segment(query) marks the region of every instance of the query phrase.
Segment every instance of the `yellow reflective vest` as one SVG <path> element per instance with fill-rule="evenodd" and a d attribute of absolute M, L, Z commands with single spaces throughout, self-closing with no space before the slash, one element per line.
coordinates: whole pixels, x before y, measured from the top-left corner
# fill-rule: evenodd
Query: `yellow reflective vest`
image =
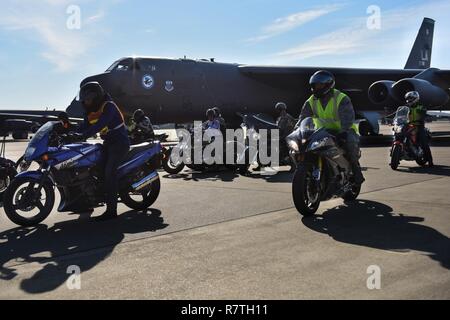
<path fill-rule="evenodd" d="M 320 99 L 317 99 L 313 94 L 308 100 L 308 101 L 312 110 L 314 123 L 317 129 L 321 128 L 325 128 L 329 130 L 339 131 L 343 130 L 342 129 L 341 123 L 339 115 L 339 107 L 344 98 L 348 96 L 336 89 L 333 92 L 333 97 L 329 101 L 325 108 L 321 105 Z M 356 133 L 360 133 L 359 132 L 357 125 L 353 124 L 352 128 Z"/>

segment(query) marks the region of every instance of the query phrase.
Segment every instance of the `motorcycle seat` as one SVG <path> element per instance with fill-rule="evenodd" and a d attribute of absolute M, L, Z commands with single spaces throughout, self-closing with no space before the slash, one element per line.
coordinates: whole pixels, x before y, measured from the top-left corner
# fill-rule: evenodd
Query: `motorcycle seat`
<path fill-rule="evenodd" d="M 133 157 L 141 152 L 146 150 L 152 147 L 154 145 L 151 143 L 150 143 L 147 142 L 136 145 L 134 145 L 130 146 L 130 149 L 123 161 L 124 162 L 126 162 L 132 159 Z"/>

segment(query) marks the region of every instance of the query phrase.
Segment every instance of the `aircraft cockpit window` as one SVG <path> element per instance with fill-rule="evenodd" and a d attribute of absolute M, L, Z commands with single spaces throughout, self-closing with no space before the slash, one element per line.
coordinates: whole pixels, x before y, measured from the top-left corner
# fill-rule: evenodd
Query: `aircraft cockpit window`
<path fill-rule="evenodd" d="M 114 70 L 120 62 L 121 61 L 117 61 L 113 63 L 106 71 L 106 72 L 110 72 Z"/>
<path fill-rule="evenodd" d="M 129 71 L 133 69 L 133 60 L 131 59 L 125 59 L 127 60 L 120 61 L 116 67 L 115 70 L 118 71 Z"/>

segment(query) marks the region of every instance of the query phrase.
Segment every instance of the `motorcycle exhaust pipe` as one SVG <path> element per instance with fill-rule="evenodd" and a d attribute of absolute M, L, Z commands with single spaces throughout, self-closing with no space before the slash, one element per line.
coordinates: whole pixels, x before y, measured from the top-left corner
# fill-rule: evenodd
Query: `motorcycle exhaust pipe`
<path fill-rule="evenodd" d="M 139 191 L 158 179 L 159 179 L 159 176 L 157 172 L 156 171 L 139 181 L 133 184 L 132 187 L 134 191 Z"/>

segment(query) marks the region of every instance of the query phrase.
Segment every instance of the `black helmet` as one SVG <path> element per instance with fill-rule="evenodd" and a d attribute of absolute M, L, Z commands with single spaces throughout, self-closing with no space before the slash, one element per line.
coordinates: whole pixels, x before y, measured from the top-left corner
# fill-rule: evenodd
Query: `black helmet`
<path fill-rule="evenodd" d="M 106 94 L 102 86 L 97 82 L 88 82 L 81 87 L 79 95 L 79 99 L 86 111 L 91 112 L 95 112 L 99 110 L 106 99 Z"/>
<path fill-rule="evenodd" d="M 211 117 L 215 117 L 215 111 L 212 109 L 208 109 L 206 113 L 206 117 L 208 118 Z"/>
<path fill-rule="evenodd" d="M 321 70 L 317 72 L 310 78 L 310 84 L 311 90 L 315 97 L 317 98 L 321 98 L 328 94 L 331 90 L 335 88 L 335 78 L 333 74 L 329 72 L 324 70 Z"/>
<path fill-rule="evenodd" d="M 69 122 L 69 117 L 67 113 L 65 112 L 60 112 L 58 115 L 58 119 L 64 122 Z"/>
<path fill-rule="evenodd" d="M 141 121 L 142 121 L 142 120 L 145 116 L 145 114 L 143 110 L 141 109 L 136 110 L 133 114 L 133 120 L 137 123 Z"/>
<path fill-rule="evenodd" d="M 215 106 L 212 110 L 214 111 L 216 117 L 219 117 L 221 115 L 221 111 L 220 108 L 216 107 Z"/>
<path fill-rule="evenodd" d="M 285 111 L 287 110 L 287 106 L 284 102 L 280 102 L 276 104 L 275 109 L 280 112 L 280 111 L 284 110 Z"/>

